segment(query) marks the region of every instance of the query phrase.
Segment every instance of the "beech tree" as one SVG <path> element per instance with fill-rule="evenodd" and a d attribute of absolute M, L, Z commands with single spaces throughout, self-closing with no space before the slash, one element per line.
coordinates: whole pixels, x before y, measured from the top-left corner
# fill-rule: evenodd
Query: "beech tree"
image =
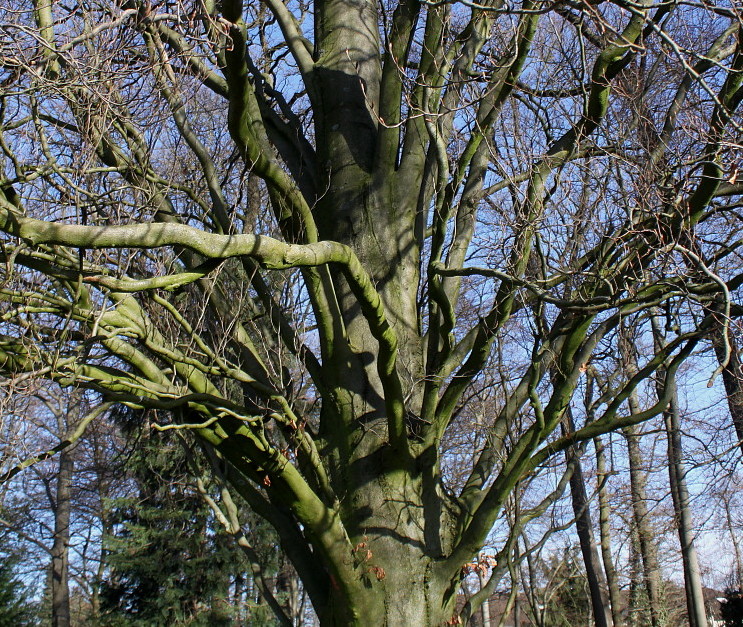
<path fill-rule="evenodd" d="M 679 367 L 693 352 L 717 348 L 710 386 L 731 361 L 730 321 L 739 314 L 741 191 L 738 175 L 743 91 L 743 30 L 739 2 L 640 0 L 585 1 L 293 0 L 3 0 L 0 16 L 0 145 L 4 158 L 0 196 L 1 266 L 0 370 L 8 387 L 32 376 L 95 391 L 106 402 L 155 412 L 157 429 L 189 429 L 235 492 L 274 527 L 323 625 L 434 625 L 458 623 L 456 598 L 463 567 L 477 556 L 515 487 L 575 445 L 662 414 L 669 407 Z M 650 309 L 673 312 L 663 343 L 644 342 L 632 374 L 610 379 L 587 417 L 565 418 L 589 368 L 620 352 L 620 327 L 632 325 L 638 338 L 650 337 Z M 498 389 L 492 414 L 470 428 L 478 434 L 460 473 L 447 472 L 452 433 L 462 434 L 461 410 L 487 386 Z M 519 511 L 525 525 L 555 496 Z M 557 488 L 564 490 L 572 471 L 570 465 Z M 648 384 L 659 392 L 642 404 Z"/>

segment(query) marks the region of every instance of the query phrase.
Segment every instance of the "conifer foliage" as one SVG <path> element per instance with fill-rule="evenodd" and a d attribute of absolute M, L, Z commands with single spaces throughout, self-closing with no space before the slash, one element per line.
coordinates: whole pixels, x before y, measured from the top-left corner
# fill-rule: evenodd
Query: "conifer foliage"
<path fill-rule="evenodd" d="M 191 486 L 183 452 L 173 440 L 154 436 L 144 437 L 127 465 L 132 479 L 138 486 L 137 496 L 118 499 L 111 504 L 115 531 L 106 540 L 110 571 L 102 585 L 102 608 L 109 625 L 172 625 L 215 626 L 231 624 L 231 604 L 227 598 L 230 575 L 239 564 L 226 536 L 219 533 L 219 528 L 211 523 L 208 508 Z"/>

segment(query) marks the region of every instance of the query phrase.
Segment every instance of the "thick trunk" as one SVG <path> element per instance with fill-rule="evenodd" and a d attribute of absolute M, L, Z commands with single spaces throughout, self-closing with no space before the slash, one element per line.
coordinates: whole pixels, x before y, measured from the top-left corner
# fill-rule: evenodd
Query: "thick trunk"
<path fill-rule="evenodd" d="M 439 555 L 426 540 L 428 519 L 424 515 L 423 490 L 414 480 L 397 485 L 392 478 L 372 479 L 371 469 L 367 469 L 368 482 L 348 496 L 350 504 L 355 506 L 354 514 L 343 510 L 344 524 L 349 531 L 351 550 L 347 556 L 340 556 L 353 570 L 355 581 L 336 582 L 331 576 L 329 600 L 325 608 L 317 608 L 322 625 L 356 625 L 428 627 L 441 625 L 454 616 L 460 574 L 445 573 L 437 568 Z M 445 538 L 446 530 L 437 529 L 436 533 Z M 364 469 L 358 467 L 359 477 Z"/>
<path fill-rule="evenodd" d="M 441 599 L 446 596 L 446 585 L 426 579 L 426 568 L 415 572 L 408 569 L 409 562 L 405 561 L 407 566 L 396 569 L 392 563 L 385 569 L 377 564 L 373 564 L 365 569 L 366 590 L 356 596 L 353 601 L 354 608 L 350 611 L 344 608 L 332 606 L 321 611 L 320 622 L 321 627 L 366 627 L 371 625 L 390 627 L 438 627 L 453 618 L 455 611 L 454 599 L 445 607 L 441 607 Z"/>
<path fill-rule="evenodd" d="M 601 439 L 597 437 L 594 441 L 596 453 L 597 465 L 599 516 L 600 545 L 610 600 L 613 623 L 618 626 L 622 624 L 620 609 L 620 592 L 611 549 L 610 517 L 611 511 L 606 487 L 607 473 L 604 447 Z"/>
<path fill-rule="evenodd" d="M 51 593 L 52 627 L 69 627 L 71 623 L 68 576 L 69 566 L 70 518 L 71 510 L 71 492 L 74 463 L 71 449 L 66 449 L 60 452 L 57 480 L 56 499 L 54 511 L 54 521 L 55 525 L 54 540 L 51 552 Z"/>

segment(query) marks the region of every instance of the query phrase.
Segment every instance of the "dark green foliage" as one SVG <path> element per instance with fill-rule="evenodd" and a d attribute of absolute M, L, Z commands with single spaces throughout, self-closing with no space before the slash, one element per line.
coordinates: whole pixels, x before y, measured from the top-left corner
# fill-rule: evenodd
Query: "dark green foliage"
<path fill-rule="evenodd" d="M 232 607 L 229 592 L 231 565 L 236 559 L 236 552 L 229 538 L 214 525 L 207 507 L 192 487 L 183 450 L 176 442 L 152 436 L 144 438 L 129 464 L 129 470 L 138 487 L 138 497 L 119 499 L 113 503 L 114 534 L 104 540 L 108 555 L 109 572 L 101 587 L 102 608 L 106 625 L 194 625 L 215 626 L 231 624 Z"/>
<path fill-rule="evenodd" d="M 726 627 L 743 627 L 743 586 L 730 587 L 725 590 L 725 601 L 720 603 L 720 615 Z"/>
<path fill-rule="evenodd" d="M 16 569 L 18 558 L 5 552 L 0 555 L 0 627 L 24 627 L 39 624 L 37 609 L 37 605 L 33 599 L 30 590 L 17 578 Z"/>
<path fill-rule="evenodd" d="M 577 550 L 565 547 L 562 555 L 555 555 L 551 558 L 546 573 L 549 581 L 548 592 L 549 596 L 546 601 L 545 627 L 572 627 L 576 625 L 586 625 L 591 612 L 591 606 L 585 570 Z"/>

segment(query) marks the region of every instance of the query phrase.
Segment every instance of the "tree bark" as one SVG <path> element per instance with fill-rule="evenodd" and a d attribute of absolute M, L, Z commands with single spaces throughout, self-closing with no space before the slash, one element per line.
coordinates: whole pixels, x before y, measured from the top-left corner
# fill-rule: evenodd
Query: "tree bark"
<path fill-rule="evenodd" d="M 698 559 L 694 541 L 694 534 L 691 516 L 688 490 L 685 477 L 686 473 L 683 462 L 680 423 L 680 412 L 676 385 L 672 382 L 665 387 L 659 377 L 657 384 L 657 392 L 659 398 L 670 392 L 671 400 L 667 409 L 664 413 L 664 418 L 668 447 L 668 460 L 669 482 L 674 509 L 674 521 L 679 537 L 684 575 L 685 592 L 688 618 L 690 627 L 706 627 L 707 623 L 705 606 Z M 651 321 L 655 340 L 657 347 L 663 347 L 665 343 L 662 329 L 657 317 L 653 316 Z M 733 399 L 728 390 L 729 404 L 741 399 L 737 396 Z M 731 356 L 731 365 L 738 366 L 737 358 L 734 364 Z"/>
<path fill-rule="evenodd" d="M 512 611 L 513 623 L 514 627 L 518 627 L 520 622 L 520 613 L 519 590 L 520 587 L 518 563 L 520 559 L 517 542 L 512 552 L 509 553 L 508 560 L 508 568 L 511 584 L 511 589 L 505 606 L 503 612 L 498 621 L 497 627 L 504 627 L 509 615 Z"/>
<path fill-rule="evenodd" d="M 641 609 L 640 604 L 642 583 L 641 562 L 636 524 L 633 516 L 630 533 L 629 579 L 628 602 L 628 617 L 627 624 L 631 627 L 635 627 L 640 624 Z"/>
<path fill-rule="evenodd" d="M 490 604 L 490 599 L 486 598 L 483 602 L 481 607 L 482 625 L 484 627 L 491 627 Z M 485 573 L 478 569 L 478 578 L 481 588 L 487 584 L 488 579 Z"/>
<path fill-rule="evenodd" d="M 73 443 L 62 450 L 59 455 L 56 491 L 52 507 L 54 514 L 54 534 L 51 552 L 51 593 L 52 627 L 69 627 L 71 623 L 69 584 L 69 566 L 70 522 L 72 507 L 72 492 L 74 469 L 74 456 L 79 440 L 75 439 Z M 79 389 L 72 389 L 67 397 L 66 408 L 57 410 L 56 415 L 59 434 L 69 433 L 79 425 L 84 416 L 85 406 L 84 392 Z"/>
<path fill-rule="evenodd" d="M 65 449 L 60 453 L 58 469 L 54 514 L 54 540 L 51 552 L 51 593 L 52 627 L 70 627 L 71 622 L 69 588 L 69 547 L 70 537 L 71 493 L 74 465 L 71 449 Z"/>
<path fill-rule="evenodd" d="M 733 519 L 730 504 L 729 497 L 723 496 L 721 499 L 724 507 L 727 525 L 727 530 L 730 534 L 734 552 L 735 564 L 735 574 L 738 578 L 738 581 L 743 582 L 743 558 L 740 543 L 740 538 L 736 528 L 736 524 Z"/>
<path fill-rule="evenodd" d="M 583 474 L 576 447 L 571 447 L 566 450 L 566 462 L 574 465 L 574 470 L 570 478 L 571 499 L 575 518 L 576 531 L 578 536 L 589 588 L 593 615 L 596 627 L 607 627 L 613 624 L 609 606 L 607 588 L 594 538 L 588 497 Z M 568 407 L 562 433 L 574 433 L 575 427 L 573 423 L 572 413 Z"/>
<path fill-rule="evenodd" d="M 696 549 L 694 543 L 694 536 L 689 503 L 689 496 L 685 478 L 685 470 L 682 460 L 681 437 L 679 425 L 679 409 L 675 392 L 669 409 L 664 416 L 668 440 L 669 478 L 675 513 L 675 522 L 679 536 L 683 566 L 687 608 L 690 627 L 706 627 L 707 623 L 701 576 Z"/>
<path fill-rule="evenodd" d="M 607 480 L 606 460 L 604 446 L 601 438 L 596 437 L 594 441 L 597 463 L 600 544 L 602 559 L 608 588 L 613 624 L 617 626 L 622 624 L 620 609 L 620 592 L 611 550 L 611 541 L 610 522 L 611 510 L 606 488 Z"/>
<path fill-rule="evenodd" d="M 637 532 L 638 548 L 642 563 L 644 584 L 648 598 L 650 619 L 653 627 L 659 627 L 661 623 L 661 611 L 660 569 L 657 559 L 656 549 L 647 506 L 647 499 L 644 474 L 642 470 L 642 458 L 639 445 L 639 437 L 634 426 L 622 429 L 627 443 L 630 474 L 631 498 L 635 525 Z M 630 411 L 635 414 L 639 409 L 635 398 L 630 398 Z"/>

